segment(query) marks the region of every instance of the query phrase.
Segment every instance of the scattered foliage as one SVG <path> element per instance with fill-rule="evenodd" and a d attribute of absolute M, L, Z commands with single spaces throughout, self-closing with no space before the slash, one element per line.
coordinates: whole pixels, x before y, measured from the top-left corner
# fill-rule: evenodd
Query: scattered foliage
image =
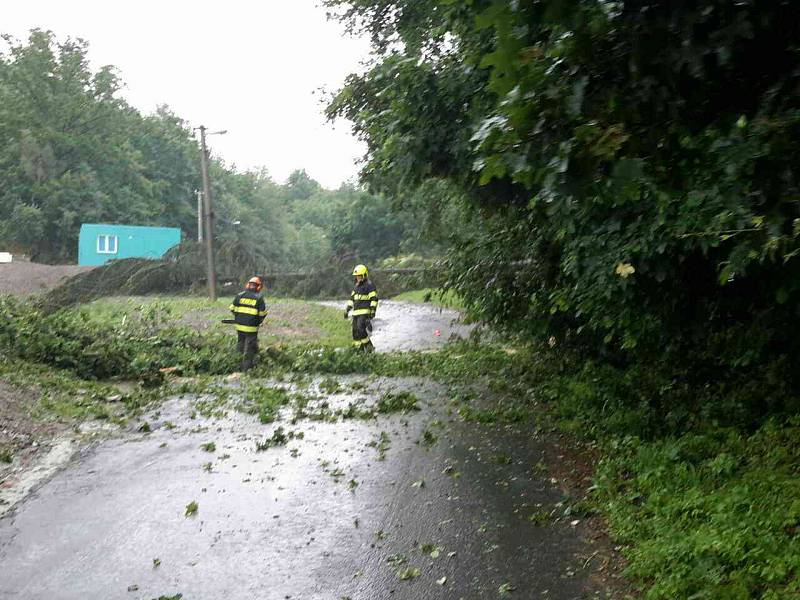
<path fill-rule="evenodd" d="M 266 438 L 260 442 L 256 442 L 256 451 L 258 452 L 265 451 L 273 447 L 282 446 L 286 445 L 291 439 L 302 439 L 304 436 L 303 432 L 290 431 L 287 433 L 282 426 L 278 426 L 273 432 L 271 436 Z"/>
<path fill-rule="evenodd" d="M 407 391 L 395 392 L 387 392 L 382 395 L 377 404 L 377 411 L 382 414 L 387 414 L 399 412 L 404 413 L 412 411 L 418 411 L 419 407 L 417 405 L 418 399 L 415 394 Z"/>
<path fill-rule="evenodd" d="M 421 572 L 419 568 L 415 567 L 408 567 L 397 571 L 396 576 L 399 579 L 405 581 L 414 579 L 420 576 Z"/>

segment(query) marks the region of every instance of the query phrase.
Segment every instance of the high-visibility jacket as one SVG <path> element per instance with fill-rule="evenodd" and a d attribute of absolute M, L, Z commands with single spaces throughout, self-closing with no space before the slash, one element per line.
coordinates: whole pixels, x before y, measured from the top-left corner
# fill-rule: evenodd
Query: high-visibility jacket
<path fill-rule="evenodd" d="M 257 332 L 259 327 L 265 318 L 267 313 L 265 302 L 261 295 L 251 290 L 244 290 L 237 295 L 233 300 L 229 308 L 234 314 L 235 324 L 235 329 L 241 332 L 252 333 Z"/>
<path fill-rule="evenodd" d="M 366 279 L 355 285 L 348 302 L 348 306 L 352 311 L 352 316 L 367 315 L 374 318 L 378 303 L 378 295 L 374 285 L 370 280 Z"/>

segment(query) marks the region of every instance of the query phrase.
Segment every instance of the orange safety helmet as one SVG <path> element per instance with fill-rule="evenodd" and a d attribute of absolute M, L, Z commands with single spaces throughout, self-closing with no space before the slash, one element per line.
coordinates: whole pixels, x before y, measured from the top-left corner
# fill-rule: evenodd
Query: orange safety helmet
<path fill-rule="evenodd" d="M 247 283 L 246 288 L 258 292 L 262 290 L 263 286 L 263 282 L 261 278 L 257 276 L 254 276 L 249 279 Z"/>

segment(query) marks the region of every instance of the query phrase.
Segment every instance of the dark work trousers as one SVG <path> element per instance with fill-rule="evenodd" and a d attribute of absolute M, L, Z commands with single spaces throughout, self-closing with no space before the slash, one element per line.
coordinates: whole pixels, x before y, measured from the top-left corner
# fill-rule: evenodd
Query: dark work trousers
<path fill-rule="evenodd" d="M 371 320 L 369 315 L 358 315 L 353 317 L 352 322 L 352 328 L 353 346 L 358 349 L 368 352 L 372 351 L 374 347 L 371 342 L 369 335 L 369 331 L 371 331 Z"/>
<path fill-rule="evenodd" d="M 237 350 L 239 353 L 244 355 L 241 365 L 241 370 L 246 371 L 252 367 L 255 361 L 258 350 L 258 332 L 245 332 L 237 331 L 238 337 L 237 346 Z"/>

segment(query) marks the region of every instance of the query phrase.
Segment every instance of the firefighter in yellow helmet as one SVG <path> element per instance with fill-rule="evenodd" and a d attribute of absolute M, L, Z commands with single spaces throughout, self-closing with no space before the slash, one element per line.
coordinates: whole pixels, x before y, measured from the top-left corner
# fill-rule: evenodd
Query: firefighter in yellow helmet
<path fill-rule="evenodd" d="M 229 308 L 233 312 L 235 327 L 238 336 L 237 351 L 243 355 L 242 370 L 246 371 L 254 364 L 258 351 L 258 330 L 267 315 L 266 305 L 261 293 L 263 286 L 262 278 L 256 276 L 249 279 L 244 290 L 235 296 Z"/>
<path fill-rule="evenodd" d="M 378 295 L 374 285 L 369 279 L 367 267 L 359 263 L 354 269 L 352 274 L 355 279 L 355 284 L 345 312 L 344 317 L 347 318 L 352 310 L 352 328 L 353 346 L 357 349 L 367 352 L 373 351 L 374 347 L 370 339 L 370 334 L 372 330 L 372 325 L 371 321 L 375 316 L 378 304 Z"/>

